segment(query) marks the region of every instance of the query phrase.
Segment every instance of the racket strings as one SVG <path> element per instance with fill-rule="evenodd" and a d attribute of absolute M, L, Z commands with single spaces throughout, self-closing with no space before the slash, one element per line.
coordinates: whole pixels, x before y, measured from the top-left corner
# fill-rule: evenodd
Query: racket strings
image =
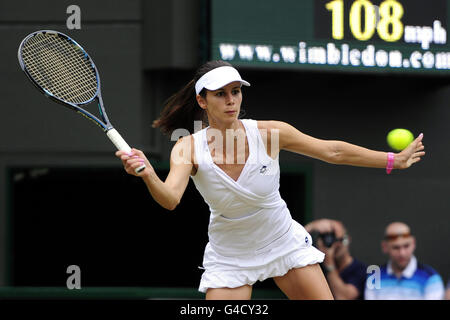
<path fill-rule="evenodd" d="M 76 52 L 68 48 L 62 48 L 67 51 L 62 51 L 51 42 L 47 40 L 45 46 L 51 50 L 41 51 L 40 53 L 40 57 L 44 66 L 48 59 L 48 53 L 56 54 L 58 59 L 54 60 L 54 64 L 50 65 L 50 72 L 56 77 L 57 83 L 56 88 L 58 92 L 60 92 L 62 98 L 74 102 L 80 102 L 88 100 L 96 93 L 88 91 L 90 86 L 89 79 L 83 76 L 82 71 L 76 64 L 77 62 L 77 56 L 73 54 Z M 71 72 L 71 77 L 67 77 L 67 69 Z M 63 61 L 62 58 L 68 58 L 67 61 Z M 61 53 L 66 55 L 61 58 Z M 63 41 L 62 44 L 68 44 Z"/>
<path fill-rule="evenodd" d="M 38 34 L 27 41 L 24 45 L 22 51 L 23 60 L 32 78 L 43 88 L 59 99 L 69 102 L 79 104 L 89 101 L 96 95 L 98 83 L 96 73 L 84 51 L 69 40 L 61 37 L 55 34 L 46 33 L 44 34 Z"/>
<path fill-rule="evenodd" d="M 48 87 L 53 86 L 56 91 L 51 93 L 57 95 L 66 100 L 73 102 L 80 102 L 88 100 L 94 95 L 86 92 L 90 85 L 89 79 L 83 76 L 76 64 L 78 56 L 74 55 L 74 51 L 69 48 L 62 48 L 66 51 L 63 51 L 53 42 L 46 38 L 43 42 L 46 50 L 39 50 L 36 57 L 40 60 L 40 70 L 42 75 L 45 75 L 46 83 Z M 53 75 L 53 79 L 48 79 L 48 74 Z M 68 70 L 71 72 L 70 77 L 67 77 Z M 45 67 L 49 68 L 47 73 L 45 71 Z M 64 45 L 64 40 L 60 43 Z M 49 60 L 49 54 L 52 55 Z M 48 62 L 53 62 L 52 64 L 48 64 Z"/>

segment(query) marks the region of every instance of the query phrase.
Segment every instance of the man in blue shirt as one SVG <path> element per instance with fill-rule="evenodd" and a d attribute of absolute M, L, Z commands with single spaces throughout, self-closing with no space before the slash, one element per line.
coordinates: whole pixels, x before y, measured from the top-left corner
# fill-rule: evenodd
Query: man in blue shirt
<path fill-rule="evenodd" d="M 447 283 L 446 291 L 445 295 L 445 299 L 448 300 L 450 300 L 450 279 Z"/>
<path fill-rule="evenodd" d="M 429 266 L 419 263 L 414 255 L 416 245 L 415 241 L 415 237 L 411 235 L 410 228 L 405 224 L 401 222 L 394 222 L 387 226 L 384 239 L 382 245 L 383 252 L 390 257 L 388 263 L 380 268 L 379 286 L 368 281 L 374 279 L 369 277 L 366 285 L 365 296 L 365 300 L 405 300 L 416 299 L 439 300 L 444 298 L 444 284 L 441 277 L 434 269 Z"/>

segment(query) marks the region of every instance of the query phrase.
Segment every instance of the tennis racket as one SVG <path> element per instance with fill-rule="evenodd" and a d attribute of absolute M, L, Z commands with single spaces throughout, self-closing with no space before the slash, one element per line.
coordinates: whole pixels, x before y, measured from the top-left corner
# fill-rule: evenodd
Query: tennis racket
<path fill-rule="evenodd" d="M 112 125 L 106 113 L 101 94 L 99 73 L 93 61 L 84 49 L 76 42 L 66 35 L 56 31 L 48 30 L 41 30 L 29 34 L 21 43 L 18 50 L 18 59 L 21 67 L 31 82 L 48 98 L 79 113 L 99 126 L 106 134 L 118 150 L 130 153 L 131 148 Z M 100 117 L 95 116 L 83 108 L 95 99 L 97 103 Z M 138 173 L 145 169 L 145 164 L 134 170 Z"/>

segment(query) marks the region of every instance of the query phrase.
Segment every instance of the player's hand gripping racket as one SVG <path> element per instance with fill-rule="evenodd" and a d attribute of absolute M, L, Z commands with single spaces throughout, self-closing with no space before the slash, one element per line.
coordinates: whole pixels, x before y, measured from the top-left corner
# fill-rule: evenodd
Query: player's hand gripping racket
<path fill-rule="evenodd" d="M 18 50 L 18 59 L 22 69 L 30 80 L 44 95 L 61 104 L 79 113 L 92 121 L 102 128 L 118 150 L 130 153 L 131 149 L 122 137 L 112 126 L 106 114 L 101 95 L 99 74 L 94 63 L 85 50 L 76 42 L 66 35 L 56 31 L 42 30 L 29 34 L 21 43 Z M 100 119 L 81 107 L 91 103 L 95 98 L 97 101 Z M 145 169 L 145 164 L 134 170 L 138 173 Z"/>

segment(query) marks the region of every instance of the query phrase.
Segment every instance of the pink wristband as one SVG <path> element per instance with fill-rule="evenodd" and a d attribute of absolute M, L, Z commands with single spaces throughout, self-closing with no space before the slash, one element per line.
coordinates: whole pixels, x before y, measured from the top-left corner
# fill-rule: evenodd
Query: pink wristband
<path fill-rule="evenodd" d="M 390 174 L 394 166 L 394 153 L 390 152 L 388 154 L 388 159 L 386 169 L 387 174 Z"/>

